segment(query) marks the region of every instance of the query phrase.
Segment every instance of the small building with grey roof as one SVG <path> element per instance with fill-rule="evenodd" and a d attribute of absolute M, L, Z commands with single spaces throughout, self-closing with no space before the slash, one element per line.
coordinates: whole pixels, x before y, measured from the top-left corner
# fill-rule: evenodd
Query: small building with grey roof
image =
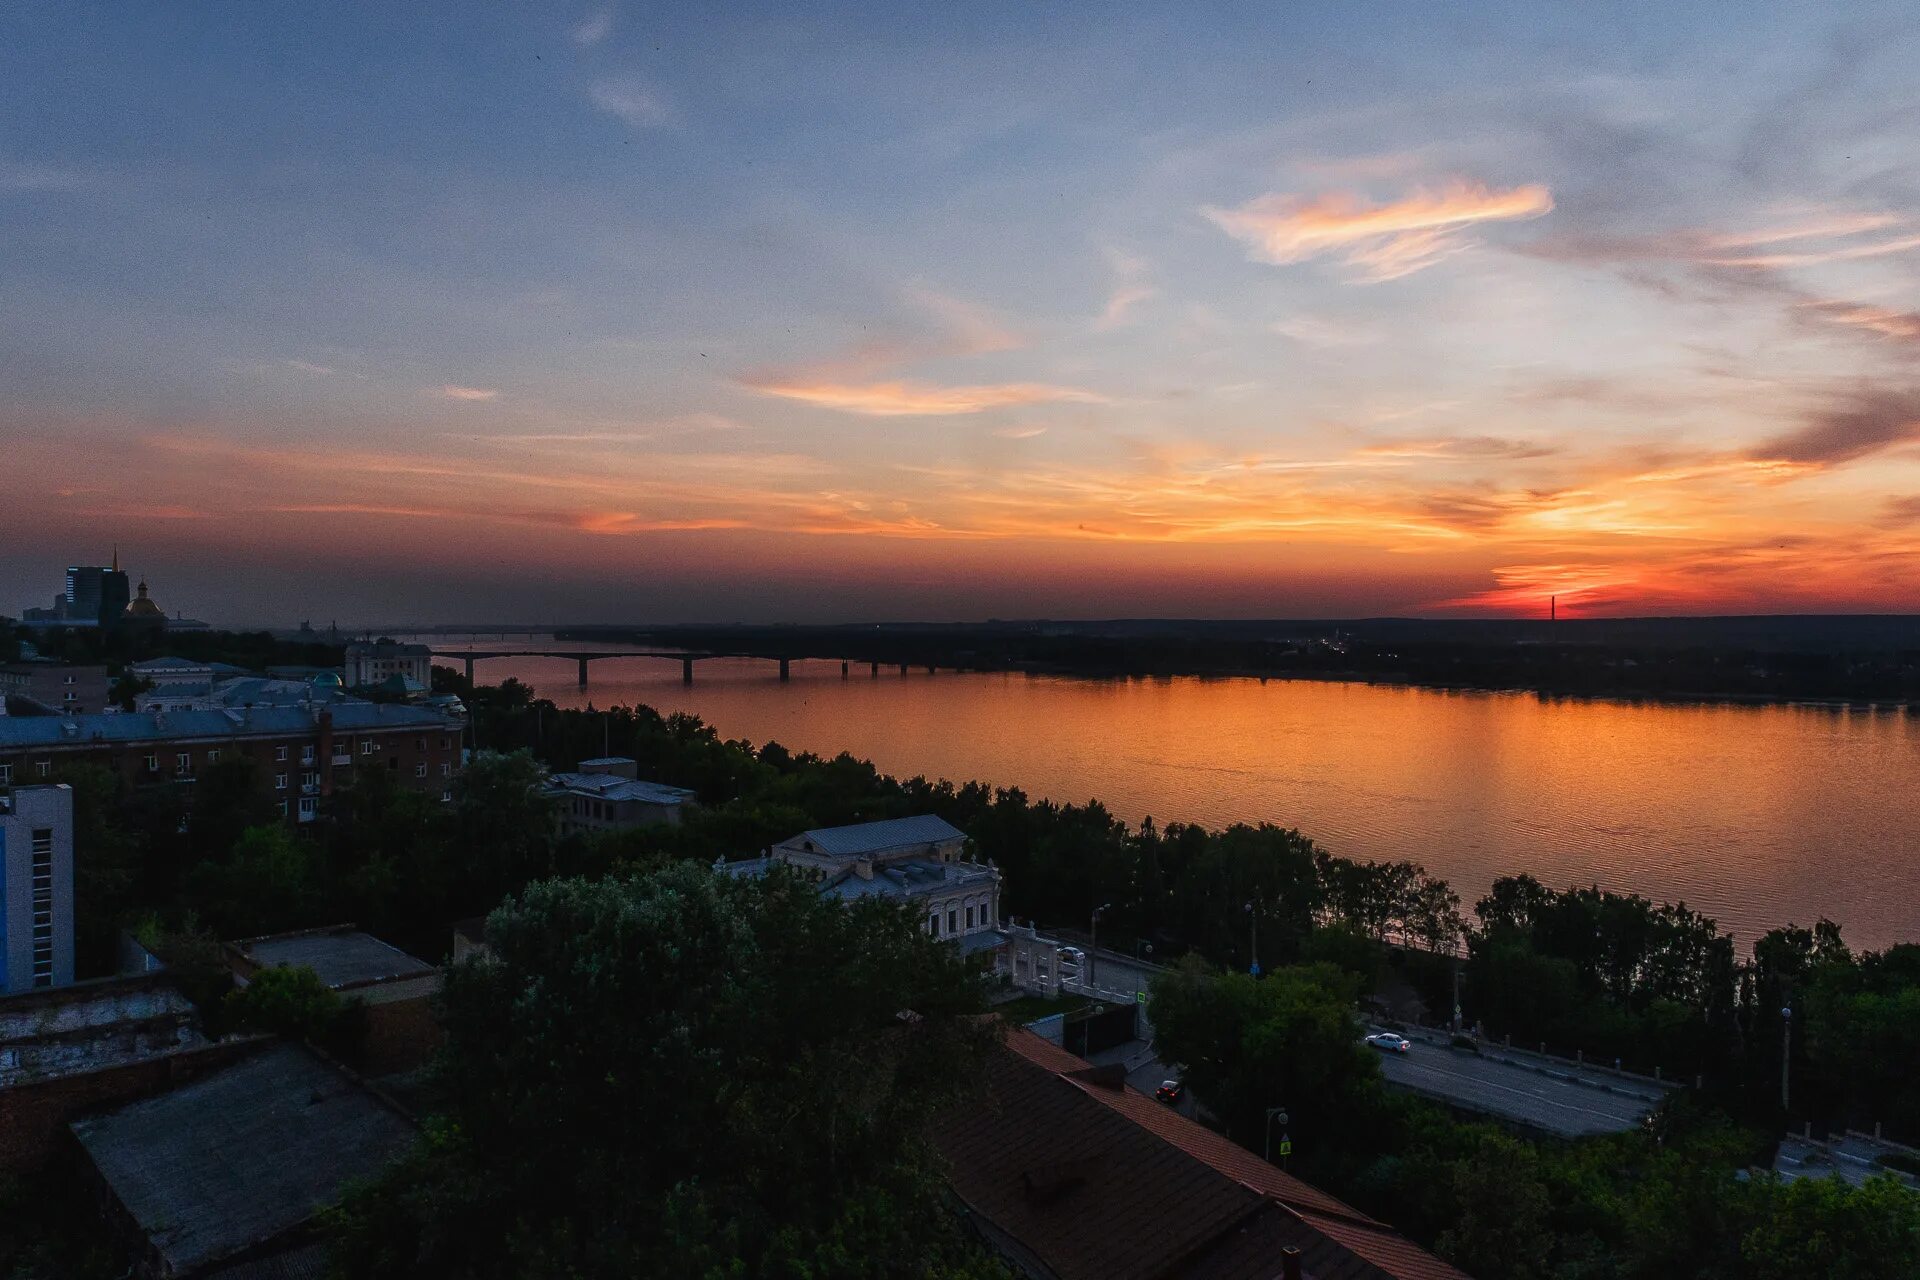
<path fill-rule="evenodd" d="M 227 942 L 225 950 L 237 983 L 244 987 L 265 969 L 305 967 L 312 970 L 323 984 L 346 1000 L 364 1005 L 363 1034 L 355 1051 L 348 1055 L 355 1067 L 374 1077 L 415 1069 L 425 1062 L 444 1040 L 432 1003 L 442 988 L 442 970 L 348 924 Z"/>
<path fill-rule="evenodd" d="M 74 1122 L 69 1127 L 104 1184 L 118 1224 L 134 1238 L 137 1274 L 157 1280 L 207 1275 L 225 1263 L 283 1251 L 318 1214 L 337 1203 L 350 1183 L 375 1177 L 415 1142 L 417 1127 L 398 1107 L 304 1045 L 277 1042 L 182 1088 Z"/>
<path fill-rule="evenodd" d="M 547 796 L 553 801 L 560 833 L 628 830 L 644 825 L 679 825 L 684 807 L 696 801 L 694 791 L 639 779 L 636 760 L 626 757 L 603 757 L 580 761 L 577 770 L 551 774 L 544 785 Z"/>

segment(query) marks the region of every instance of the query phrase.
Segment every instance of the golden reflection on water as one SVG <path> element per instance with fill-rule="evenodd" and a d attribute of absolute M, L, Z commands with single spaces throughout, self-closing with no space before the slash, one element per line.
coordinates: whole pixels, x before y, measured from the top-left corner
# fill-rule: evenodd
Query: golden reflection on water
<path fill-rule="evenodd" d="M 1168 678 L 1096 680 L 883 669 L 877 679 L 861 664 L 843 682 L 838 662 L 795 662 L 790 683 L 779 683 L 770 662 L 702 661 L 692 687 L 682 687 L 678 662 L 637 659 L 595 663 L 584 691 L 570 659 L 497 659 L 477 665 L 483 683 L 516 676 L 565 707 L 639 702 L 699 714 L 725 735 L 829 754 L 848 750 L 895 774 L 984 780 L 1065 802 L 1099 798 L 1126 821 L 1292 824 L 1335 852 L 1366 858 L 1412 858 L 1451 880 L 1469 906 L 1496 876 L 1528 871 L 1552 886 L 1591 882 L 1701 909 L 1746 938 L 1782 922 L 1836 918 L 1856 947 L 1920 938 L 1920 715 L 1892 709 L 1632 703 L 1283 680 Z"/>

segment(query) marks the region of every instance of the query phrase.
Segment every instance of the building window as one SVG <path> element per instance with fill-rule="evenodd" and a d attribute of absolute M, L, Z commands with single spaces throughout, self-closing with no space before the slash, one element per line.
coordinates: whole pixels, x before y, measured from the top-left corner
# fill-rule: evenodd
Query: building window
<path fill-rule="evenodd" d="M 444 751 L 450 748 L 450 738 L 446 736 L 442 736 L 440 740 L 440 749 Z"/>
<path fill-rule="evenodd" d="M 428 776 L 428 771 L 426 763 L 420 763 L 415 766 L 415 778 L 424 778 Z"/>
<path fill-rule="evenodd" d="M 304 819 L 312 817 L 316 811 L 316 800 L 312 797 L 301 797 L 299 801 L 299 816 Z"/>
<path fill-rule="evenodd" d="M 187 776 L 191 774 L 192 768 L 191 753 L 181 752 L 176 755 L 176 776 Z"/>
<path fill-rule="evenodd" d="M 440 776 L 444 778 L 450 777 L 450 763 L 442 763 L 440 766 Z"/>
<path fill-rule="evenodd" d="M 958 908 L 949 908 L 947 915 L 947 930 L 949 934 L 958 933 Z"/>
<path fill-rule="evenodd" d="M 362 739 L 360 742 L 360 753 L 364 756 L 373 754 L 375 745 L 373 739 Z"/>
<path fill-rule="evenodd" d="M 275 790 L 285 790 L 288 785 L 288 775 L 285 773 L 279 773 L 275 775 Z"/>
<path fill-rule="evenodd" d="M 221 753 L 219 749 L 210 749 L 207 753 L 208 764 L 214 764 L 219 761 Z"/>
<path fill-rule="evenodd" d="M 974 906 L 970 905 L 966 907 L 966 927 L 970 930 L 974 928 L 975 924 L 975 910 Z"/>
<path fill-rule="evenodd" d="M 49 827 L 31 830 L 30 878 L 32 921 L 32 985 L 37 988 L 51 986 L 53 977 L 52 901 L 53 897 L 53 831 Z"/>
<path fill-rule="evenodd" d="M 145 758 L 145 767 L 148 772 L 158 772 L 160 767 L 158 754 L 148 754 Z"/>
<path fill-rule="evenodd" d="M 302 774 L 302 783 L 303 787 L 317 788 L 319 784 L 319 773 L 316 771 L 309 771 Z"/>
<path fill-rule="evenodd" d="M 283 799 L 278 802 L 278 812 L 281 817 L 286 817 L 289 813 L 289 802 Z"/>
<path fill-rule="evenodd" d="M 76 676 L 69 674 L 64 676 L 63 684 L 72 685 L 76 683 Z"/>
<path fill-rule="evenodd" d="M 449 790 L 443 790 L 442 796 L 441 798 L 443 802 L 451 802 L 453 798 L 453 793 Z"/>
<path fill-rule="evenodd" d="M 307 765 L 313 764 L 316 759 L 316 748 L 310 744 L 302 747 L 301 763 Z"/>
<path fill-rule="evenodd" d="M 276 749 L 275 758 L 276 762 L 284 762 L 288 760 L 289 756 L 289 748 L 285 745 L 279 745 Z"/>
<path fill-rule="evenodd" d="M 9 764 L 0 764 L 0 786 L 8 786 L 12 784 L 13 766 Z"/>
<path fill-rule="evenodd" d="M 52 766 L 51 761 L 43 760 L 36 763 L 37 775 L 42 778 L 50 776 Z"/>
<path fill-rule="evenodd" d="M 929 914 L 927 929 L 929 936 L 939 937 L 939 925 L 940 919 L 938 911 Z"/>
<path fill-rule="evenodd" d="M 425 752 L 427 748 L 425 737 L 420 737 L 416 739 L 416 750 L 420 752 Z"/>

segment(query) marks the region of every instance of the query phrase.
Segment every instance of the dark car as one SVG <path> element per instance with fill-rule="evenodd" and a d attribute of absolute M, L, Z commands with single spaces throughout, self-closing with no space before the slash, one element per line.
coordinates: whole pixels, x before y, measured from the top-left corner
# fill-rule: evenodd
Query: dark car
<path fill-rule="evenodd" d="M 1176 1104 L 1184 1097 L 1184 1083 L 1178 1080 L 1169 1079 L 1163 1081 L 1156 1091 L 1155 1096 L 1157 1100 L 1170 1105 Z"/>

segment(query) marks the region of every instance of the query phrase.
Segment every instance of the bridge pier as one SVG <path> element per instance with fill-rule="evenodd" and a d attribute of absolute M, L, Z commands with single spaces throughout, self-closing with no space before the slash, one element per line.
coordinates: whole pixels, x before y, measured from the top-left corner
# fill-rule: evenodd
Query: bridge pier
<path fill-rule="evenodd" d="M 583 688 L 588 685 L 588 659 L 582 658 L 578 660 L 578 685 Z"/>
<path fill-rule="evenodd" d="M 465 676 L 469 692 L 474 686 L 474 659 L 470 656 L 465 659 Z"/>
<path fill-rule="evenodd" d="M 876 660 L 870 663 L 870 676 L 877 678 L 880 665 Z"/>
<path fill-rule="evenodd" d="M 786 683 L 790 678 L 790 660 L 784 657 L 779 660 L 779 680 Z"/>
<path fill-rule="evenodd" d="M 927 674 L 931 675 L 935 674 L 936 669 L 933 664 L 929 664 L 927 668 Z"/>
<path fill-rule="evenodd" d="M 848 678 L 850 669 L 850 662 L 844 659 L 841 664 L 843 681 Z"/>
<path fill-rule="evenodd" d="M 687 658 L 682 660 L 682 679 L 683 685 L 691 685 L 693 682 L 693 659 Z"/>
<path fill-rule="evenodd" d="M 900 664 L 899 669 L 900 675 L 904 677 L 909 674 L 909 664 L 903 662 Z"/>

